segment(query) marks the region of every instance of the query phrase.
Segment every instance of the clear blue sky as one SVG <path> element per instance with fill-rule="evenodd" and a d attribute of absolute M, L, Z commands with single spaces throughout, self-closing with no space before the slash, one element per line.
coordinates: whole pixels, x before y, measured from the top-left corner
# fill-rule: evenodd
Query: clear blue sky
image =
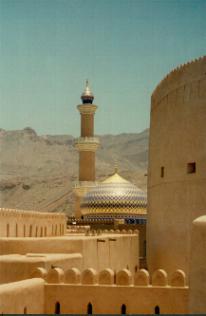
<path fill-rule="evenodd" d="M 76 105 L 80 103 L 80 95 L 84 87 L 85 79 L 89 78 L 95 97 L 95 102 L 99 107 L 95 117 L 95 126 L 96 134 L 112 134 L 138 132 L 149 127 L 150 97 L 155 87 L 164 76 L 177 65 L 206 54 L 206 1 L 196 0 L 89 0 L 0 0 L 0 127 L 6 129 L 21 129 L 27 126 L 34 128 L 39 134 L 79 134 L 79 114 L 76 109 Z"/>

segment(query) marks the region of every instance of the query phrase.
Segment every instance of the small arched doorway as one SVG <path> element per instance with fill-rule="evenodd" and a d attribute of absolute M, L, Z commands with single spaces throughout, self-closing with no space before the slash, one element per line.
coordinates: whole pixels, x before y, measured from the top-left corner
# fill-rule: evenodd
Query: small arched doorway
<path fill-rule="evenodd" d="M 158 315 L 160 314 L 160 310 L 159 306 L 155 306 L 155 314 Z"/>
<path fill-rule="evenodd" d="M 122 304 L 121 309 L 121 313 L 122 315 L 126 315 L 126 305 L 124 304 Z"/>
<path fill-rule="evenodd" d="M 60 312 L 60 303 L 58 302 L 56 302 L 55 307 L 55 314 L 60 314 L 61 310 Z"/>
<path fill-rule="evenodd" d="M 24 307 L 24 311 L 23 314 L 27 314 L 27 307 Z"/>
<path fill-rule="evenodd" d="M 87 314 L 92 315 L 93 311 L 93 307 L 91 303 L 88 303 L 87 310 Z"/>

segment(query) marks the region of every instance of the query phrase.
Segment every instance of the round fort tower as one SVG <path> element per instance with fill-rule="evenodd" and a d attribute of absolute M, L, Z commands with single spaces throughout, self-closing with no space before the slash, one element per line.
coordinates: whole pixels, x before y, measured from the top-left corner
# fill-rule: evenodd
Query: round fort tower
<path fill-rule="evenodd" d="M 81 96 L 82 104 L 77 106 L 81 116 L 81 136 L 75 140 L 74 144 L 79 153 L 79 181 L 75 184 L 74 192 L 76 197 L 75 202 L 75 214 L 77 218 L 81 216 L 80 204 L 82 198 L 89 189 L 95 185 L 95 154 L 97 149 L 99 145 L 99 139 L 96 137 L 94 137 L 94 117 L 97 106 L 93 104 L 94 96 L 89 87 L 87 79 L 85 89 Z"/>
<path fill-rule="evenodd" d="M 199 216 L 204 214 L 206 209 L 206 55 L 204 57 L 181 66 L 170 73 L 166 78 L 162 80 L 153 93 L 151 100 L 151 111 L 148 176 L 148 226 L 147 230 L 148 250 L 148 265 L 150 272 L 160 268 L 166 269 L 169 273 L 178 269 L 182 269 L 188 273 L 192 221 Z"/>

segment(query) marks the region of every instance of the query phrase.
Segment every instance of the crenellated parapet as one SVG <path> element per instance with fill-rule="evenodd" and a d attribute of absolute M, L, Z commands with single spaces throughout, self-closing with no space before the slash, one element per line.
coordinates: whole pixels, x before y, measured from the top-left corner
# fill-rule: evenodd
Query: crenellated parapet
<path fill-rule="evenodd" d="M 72 234 L 80 234 L 84 233 L 86 235 L 89 230 L 90 230 L 90 226 L 88 225 L 82 225 L 84 226 L 78 225 L 67 225 L 67 233 Z"/>
<path fill-rule="evenodd" d="M 32 211 L 16 209 L 2 208 L 0 208 L 0 216 L 14 216 L 19 218 L 22 217 L 33 218 L 50 219 L 55 219 L 59 218 L 64 219 L 66 218 L 65 214 L 59 213 L 52 213 L 46 212 Z"/>
<path fill-rule="evenodd" d="M 124 269 L 117 272 L 109 268 L 103 270 L 98 273 L 95 269 L 91 268 L 87 268 L 81 272 L 78 268 L 71 268 L 65 271 L 62 268 L 56 267 L 49 270 L 48 271 L 42 268 L 38 268 L 32 273 L 31 277 L 40 278 L 44 279 L 47 284 L 64 284 L 73 285 L 71 284 L 80 285 L 89 285 L 102 286 L 102 285 L 122 287 L 145 287 L 150 288 L 155 287 L 172 288 L 170 287 L 179 288 L 187 288 L 186 283 L 186 276 L 183 270 L 177 270 L 172 273 L 169 278 L 166 271 L 162 269 L 156 270 L 151 276 L 147 270 L 143 269 L 138 270 L 134 275 L 128 269 Z"/>
<path fill-rule="evenodd" d="M 85 233 L 86 236 L 96 236 L 100 235 L 117 234 L 134 235 L 138 235 L 139 233 L 139 232 L 136 228 L 135 230 L 129 229 L 128 230 L 126 229 L 118 230 L 120 229 L 102 229 L 104 230 L 99 229 L 95 230 L 96 229 L 87 229 Z"/>
<path fill-rule="evenodd" d="M 206 70 L 206 55 L 199 58 L 178 66 L 174 69 L 168 74 L 163 79 L 157 86 L 154 91 L 151 98 L 152 100 L 152 111 L 155 106 L 161 102 L 166 102 L 169 97 L 173 100 L 173 102 L 181 98 L 182 100 L 195 97 L 200 97 L 205 94 L 205 90 L 206 78 L 205 74 Z"/>
<path fill-rule="evenodd" d="M 21 210 L 17 209 L 0 208 L 0 237 L 36 237 L 55 236 L 64 235 L 66 230 L 66 218 L 65 214 L 59 213 L 53 213 Z"/>

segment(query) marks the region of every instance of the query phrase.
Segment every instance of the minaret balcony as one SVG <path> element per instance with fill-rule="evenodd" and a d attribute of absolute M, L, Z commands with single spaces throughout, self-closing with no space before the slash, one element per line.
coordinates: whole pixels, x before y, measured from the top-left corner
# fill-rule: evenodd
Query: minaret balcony
<path fill-rule="evenodd" d="M 97 105 L 91 104 L 81 104 L 77 106 L 78 109 L 81 114 L 94 114 L 97 108 Z"/>
<path fill-rule="evenodd" d="M 74 181 L 73 184 L 73 188 L 77 188 L 82 187 L 91 188 L 96 187 L 99 183 L 96 181 Z"/>
<path fill-rule="evenodd" d="M 96 151 L 99 146 L 100 143 L 98 138 L 96 137 L 80 137 L 74 140 L 74 144 L 75 148 L 79 150 L 80 151 Z"/>

